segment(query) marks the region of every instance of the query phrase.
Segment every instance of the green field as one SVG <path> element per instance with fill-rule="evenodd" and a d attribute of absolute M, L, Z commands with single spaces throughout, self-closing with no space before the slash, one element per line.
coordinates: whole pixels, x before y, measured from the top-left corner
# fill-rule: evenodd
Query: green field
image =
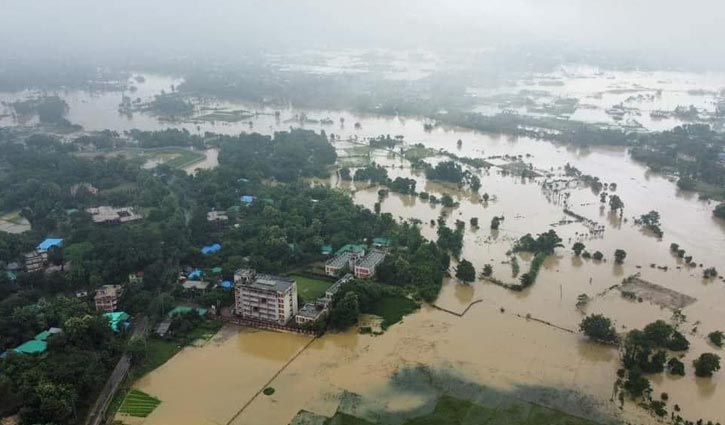
<path fill-rule="evenodd" d="M 158 161 L 172 168 L 183 168 L 189 165 L 202 160 L 205 158 L 205 154 L 181 148 L 164 148 L 162 149 L 145 151 L 141 156 L 147 161 Z"/>
<path fill-rule="evenodd" d="M 298 275 L 291 275 L 290 277 L 295 279 L 297 282 L 298 295 L 306 302 L 313 301 L 324 295 L 325 291 L 334 283 L 328 281 L 320 280 Z"/>
<path fill-rule="evenodd" d="M 403 296 L 395 296 L 391 297 L 384 297 L 375 304 L 370 312 L 371 313 L 382 317 L 383 321 L 380 327 L 384 330 L 390 326 L 401 321 L 403 317 L 417 310 L 419 306 L 416 302 Z"/>
<path fill-rule="evenodd" d="M 138 390 L 133 389 L 128 392 L 119 410 L 120 413 L 129 415 L 135 417 L 146 418 L 158 405 L 162 402 L 156 398 Z"/>
<path fill-rule="evenodd" d="M 560 411 L 521 401 L 513 401 L 503 406 L 491 408 L 449 396 L 442 396 L 431 413 L 411 419 L 402 424 L 407 425 L 597 425 L 596 422 L 572 416 Z M 355 417 L 344 413 L 339 412 L 324 421 L 324 425 L 382 425 Z"/>

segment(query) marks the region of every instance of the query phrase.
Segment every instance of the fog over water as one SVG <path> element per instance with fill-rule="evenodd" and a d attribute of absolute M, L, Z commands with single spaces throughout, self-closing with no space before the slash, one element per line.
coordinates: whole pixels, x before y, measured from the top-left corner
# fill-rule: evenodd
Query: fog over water
<path fill-rule="evenodd" d="M 0 18 L 0 52 L 37 59 L 45 55 L 55 56 L 135 58 L 157 55 L 214 56 L 222 59 L 232 53 L 308 48 L 362 47 L 367 48 L 462 48 L 507 47 L 525 45 L 575 54 L 596 51 L 623 56 L 641 64 L 654 61 L 682 67 L 724 65 L 725 47 L 722 43 L 725 5 L 717 0 L 699 0 L 684 2 L 673 0 L 613 1 L 581 0 L 468 0 L 449 2 L 427 0 L 412 2 L 400 0 L 386 1 L 299 1 L 225 0 L 212 3 L 184 0 L 101 2 L 91 0 L 41 1 L 4 1 Z"/>

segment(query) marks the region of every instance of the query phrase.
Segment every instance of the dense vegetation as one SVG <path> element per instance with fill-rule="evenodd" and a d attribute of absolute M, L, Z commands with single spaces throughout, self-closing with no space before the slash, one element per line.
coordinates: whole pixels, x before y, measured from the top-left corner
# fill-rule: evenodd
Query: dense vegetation
<path fill-rule="evenodd" d="M 249 266 L 264 272 L 282 273 L 320 259 L 322 245 L 338 246 L 384 236 L 392 242 L 391 252 L 378 272 L 381 283 L 358 284 L 354 294 L 343 290 L 330 317 L 332 327 L 341 327 L 358 317 L 353 312 L 384 312 L 392 323 L 418 305 L 407 296 L 434 301 L 449 261 L 446 250 L 422 237 L 418 228 L 410 223 L 396 223 L 390 214 L 378 214 L 355 205 L 348 195 L 322 186 L 312 186 L 301 178 L 325 175 L 337 156 L 325 135 L 299 130 L 268 137 L 255 134 L 234 136 L 192 135 L 185 131 L 170 130 L 161 132 L 128 132 L 125 139 L 112 132 L 93 133 L 64 144 L 50 136 L 15 137 L 12 133 L 0 132 L 0 202 L 6 209 L 18 209 L 32 224 L 32 231 L 17 235 L 0 233 L 0 262 L 22 262 L 23 255 L 48 236 L 65 238 L 63 247 L 49 251 L 49 261 L 60 268 L 54 272 L 19 273 L 16 280 L 0 273 L 0 352 L 11 349 L 51 326 L 63 328 L 63 334 L 52 336 L 46 354 L 28 355 L 10 354 L 0 367 L 0 415 L 20 411 L 23 423 L 74 423 L 93 400 L 124 347 L 126 338 L 113 337 L 106 320 L 92 311 L 89 297 L 69 298 L 81 290 L 92 294 L 99 285 L 125 282 L 129 274 L 144 271 L 143 283 L 127 285 L 121 307 L 128 312 L 158 319 L 174 305 L 182 301 L 206 306 L 231 304 L 231 293 L 215 286 L 203 294 L 188 292 L 175 283 L 179 271 L 192 267 L 207 271 L 218 266 L 223 270 L 215 279 L 230 280 L 235 269 Z M 85 158 L 78 152 L 134 143 L 147 147 L 190 146 L 218 146 L 220 166 L 191 176 L 163 165 L 145 171 L 139 161 L 117 156 Z M 94 225 L 85 209 L 97 205 L 132 206 L 145 217 L 142 221 L 119 226 Z M 174 318 L 171 328 L 178 335 L 193 334 L 200 323 L 193 313 Z M 230 219 L 224 227 L 207 221 L 208 211 L 225 211 Z M 200 247 L 219 242 L 221 251 L 203 256 Z M 78 183 L 92 184 L 99 192 L 70 191 Z M 133 342 L 128 348 L 135 358 L 145 356 Z"/>

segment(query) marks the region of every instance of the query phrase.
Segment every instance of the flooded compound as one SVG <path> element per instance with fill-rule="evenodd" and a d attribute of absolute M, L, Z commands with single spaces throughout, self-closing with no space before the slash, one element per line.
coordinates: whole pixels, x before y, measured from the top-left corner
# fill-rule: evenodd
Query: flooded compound
<path fill-rule="evenodd" d="M 725 272 L 725 222 L 712 217 L 714 204 L 677 188 L 672 177 L 651 172 L 620 147 L 572 147 L 523 137 L 512 138 L 441 126 L 426 130 L 422 119 L 358 114 L 346 111 L 276 109 L 266 106 L 203 99 L 196 105 L 252 112 L 239 123 L 195 119 L 169 123 L 147 114 L 119 115 L 118 108 L 122 93 L 60 92 L 69 104 L 68 120 L 82 125 L 85 131 L 184 128 L 194 134 L 256 132 L 267 134 L 297 126 L 333 134 L 341 166 L 359 167 L 373 162 L 385 167 L 390 178 L 404 177 L 416 180 L 416 191 L 436 196 L 451 195 L 458 206 L 446 208 L 414 195 L 390 193 L 380 198 L 378 185 L 338 180 L 334 171 L 330 179 L 313 181 L 349 192 L 355 202 L 372 210 L 375 204 L 397 219 L 417 221 L 426 237 L 435 241 L 439 217 L 452 229 L 459 220 L 466 226 L 461 258 L 472 262 L 478 273 L 486 265 L 493 266 L 492 278 L 504 283 L 517 283 L 513 262 L 525 273 L 533 258 L 528 253 L 510 254 L 514 242 L 522 236 L 555 230 L 565 245 L 546 258 L 532 287 L 517 292 L 481 279 L 468 285 L 447 279 L 435 306 L 465 315 L 459 316 L 426 305 L 379 336 L 357 334 L 357 330 L 317 338 L 227 326 L 204 346 L 187 348 L 134 385 L 163 402 L 145 419 L 116 418 L 128 423 L 195 425 L 204 424 L 287 425 L 301 409 L 329 417 L 339 409 L 362 417 L 394 424 L 431 410 L 439 394 L 468 389 L 462 397 L 475 401 L 513 397 L 605 423 L 656 423 L 651 415 L 628 401 L 622 411 L 612 397 L 621 355 L 616 348 L 590 343 L 579 332 L 579 323 L 586 314 L 601 313 L 612 319 L 621 334 L 659 319 L 676 323 L 692 344 L 682 359 L 688 369 L 687 376 L 652 375 L 653 394 L 667 393 L 688 420 L 725 418 L 725 383 L 722 370 L 710 379 L 695 378 L 690 364 L 701 353 L 718 351 L 706 341 L 708 333 L 725 327 L 725 284 L 721 278 L 703 279 L 703 269 L 712 267 Z M 725 79 L 708 74 L 691 84 L 692 75 L 620 73 L 609 79 L 595 74 L 550 76 L 563 84 L 543 84 L 550 96 L 576 95 L 591 106 L 571 116 L 599 121 L 601 111 L 615 104 L 643 103 L 640 122 L 646 128 L 677 125 L 678 119 L 651 113 L 705 97 L 699 107 L 706 109 Z M 438 151 L 490 161 L 490 169 L 465 167 L 482 179 L 478 193 L 429 180 L 398 152 L 419 143 L 429 150 L 425 161 L 433 163 L 451 158 Z M 133 96 L 150 97 L 180 81 L 172 77 L 148 76 Z M 382 135 L 403 136 L 403 143 L 391 152 L 360 147 L 360 141 Z M 662 239 L 636 225 L 635 219 L 654 209 L 661 215 Z M 189 172 L 218 165 L 218 150 L 207 150 L 203 159 L 183 168 Z M 565 172 L 567 164 L 607 185 L 599 191 Z M 619 196 L 625 205 L 621 214 L 600 201 L 601 192 Z M 589 253 L 602 252 L 602 261 L 572 254 L 572 244 L 582 242 Z M 692 257 L 693 267 L 669 249 L 675 242 Z M 626 251 L 625 263 L 616 265 L 613 254 L 618 248 Z M 522 164 L 538 176 L 522 177 L 514 170 Z M 498 230 L 489 229 L 492 217 L 504 217 Z M 29 93 L 0 94 L 5 101 L 20 98 Z M 543 85 L 541 75 L 528 82 L 532 89 Z M 7 115 L 0 125 L 24 124 Z M 276 390 L 270 395 L 259 393 L 268 385 Z M 478 218 L 479 227 L 471 227 L 470 218 Z M 706 91 L 695 93 L 692 84 Z"/>

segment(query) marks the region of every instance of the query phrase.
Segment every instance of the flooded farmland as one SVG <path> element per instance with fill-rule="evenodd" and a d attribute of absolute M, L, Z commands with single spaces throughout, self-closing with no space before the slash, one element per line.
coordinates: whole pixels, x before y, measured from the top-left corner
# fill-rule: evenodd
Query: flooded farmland
<path fill-rule="evenodd" d="M 447 209 L 414 196 L 391 193 L 381 200 L 381 211 L 404 220 L 420 220 L 424 236 L 435 240 L 436 228 L 429 223 L 444 214 L 449 228 L 459 219 L 466 223 L 462 256 L 480 270 L 489 263 L 497 280 L 515 282 L 508 253 L 518 237 L 555 229 L 566 245 L 545 261 L 535 285 L 519 293 L 479 280 L 470 285 L 447 280 L 435 305 L 461 313 L 474 301 L 481 300 L 461 318 L 427 306 L 379 336 L 359 335 L 355 331 L 326 335 L 314 341 L 296 335 L 226 328 L 205 346 L 188 348 L 136 383 L 137 388 L 164 401 L 143 423 L 154 424 L 287 424 L 302 409 L 329 416 L 341 407 L 369 419 L 384 418 L 394 423 L 430 410 L 439 393 L 452 392 L 461 380 L 478 386 L 477 392 L 466 394 L 473 401 L 492 393 L 505 394 L 604 422 L 622 419 L 636 424 L 655 421 L 629 402 L 622 411 L 610 398 L 620 363 L 618 350 L 586 342 L 576 329 L 584 314 L 601 313 L 613 318 L 619 333 L 661 319 L 671 321 L 675 312 L 652 297 L 634 300 L 623 297 L 614 286 L 636 273 L 642 280 L 695 300 L 682 309 L 685 320 L 680 327 L 692 344 L 683 361 L 687 366 L 702 352 L 715 350 L 706 340 L 707 333 L 725 327 L 725 286 L 722 279 L 702 279 L 703 268 L 725 269 L 725 222 L 712 217 L 713 204 L 679 190 L 670 178 L 653 173 L 630 158 L 624 148 L 575 148 L 527 138 L 508 138 L 441 126 L 427 132 L 421 119 L 362 115 L 349 112 L 284 109 L 278 118 L 270 107 L 214 101 L 215 107 L 255 111 L 252 117 L 242 122 L 165 122 L 146 114 L 118 115 L 121 93 L 61 92 L 70 105 L 68 119 L 87 130 L 153 130 L 179 126 L 193 133 L 254 131 L 266 134 L 299 126 L 338 135 L 335 146 L 341 153 L 355 145 L 342 140 L 402 134 L 407 145 L 418 143 L 471 158 L 519 156 L 537 170 L 547 171 L 551 177 L 524 178 L 502 173 L 499 167 L 477 172 L 490 199 L 485 203 L 479 195 L 428 180 L 399 155 L 384 151 L 372 151 L 366 159 L 387 167 L 390 177 L 415 178 L 417 190 L 438 196 L 448 192 L 460 205 Z M 682 378 L 653 375 L 654 394 L 666 392 L 687 418 L 725 419 L 723 373 L 706 380 L 689 375 Z M 543 183 L 566 178 L 563 167 L 568 163 L 604 182 L 618 184 L 615 192 L 625 203 L 623 215 L 613 214 L 591 189 L 577 182 L 554 192 Z M 378 188 L 332 178 L 321 182 L 350 192 L 355 202 L 371 209 L 379 201 Z M 641 230 L 632 219 L 651 210 L 660 211 L 664 236 L 660 239 Z M 133 96 L 149 97 L 179 82 L 175 79 L 149 76 Z M 576 240 L 605 255 L 603 262 L 574 256 L 569 248 Z M 603 233 L 594 235 L 588 227 L 564 214 L 565 208 L 605 227 Z M 669 249 L 673 241 L 683 247 L 699 266 L 689 267 Z M 301 113 L 316 119 L 330 118 L 334 124 L 309 123 L 299 119 Z M 623 265 L 614 264 L 614 250 L 625 249 L 628 255 Z M 488 229 L 492 217 L 506 217 L 498 231 Z M 203 165 L 216 166 L 216 151 L 209 151 Z M 419 389 L 420 374 L 438 384 Z M 523 254 L 516 257 L 524 271 L 532 259 Z M 21 124 L 15 117 L 4 116 L 0 125 Z M 270 397 L 259 393 L 267 384 L 277 390 Z M 666 108 L 681 102 L 675 98 L 651 109 Z M 582 293 L 590 300 L 585 306 L 576 307 Z M 481 228 L 471 228 L 469 219 L 478 217 Z M 6 101 L 27 94 L 0 95 Z M 349 403 L 351 393 L 360 397 L 361 402 Z M 711 91 L 720 81 L 703 86 Z M 191 164 L 190 172 L 202 164 Z"/>

